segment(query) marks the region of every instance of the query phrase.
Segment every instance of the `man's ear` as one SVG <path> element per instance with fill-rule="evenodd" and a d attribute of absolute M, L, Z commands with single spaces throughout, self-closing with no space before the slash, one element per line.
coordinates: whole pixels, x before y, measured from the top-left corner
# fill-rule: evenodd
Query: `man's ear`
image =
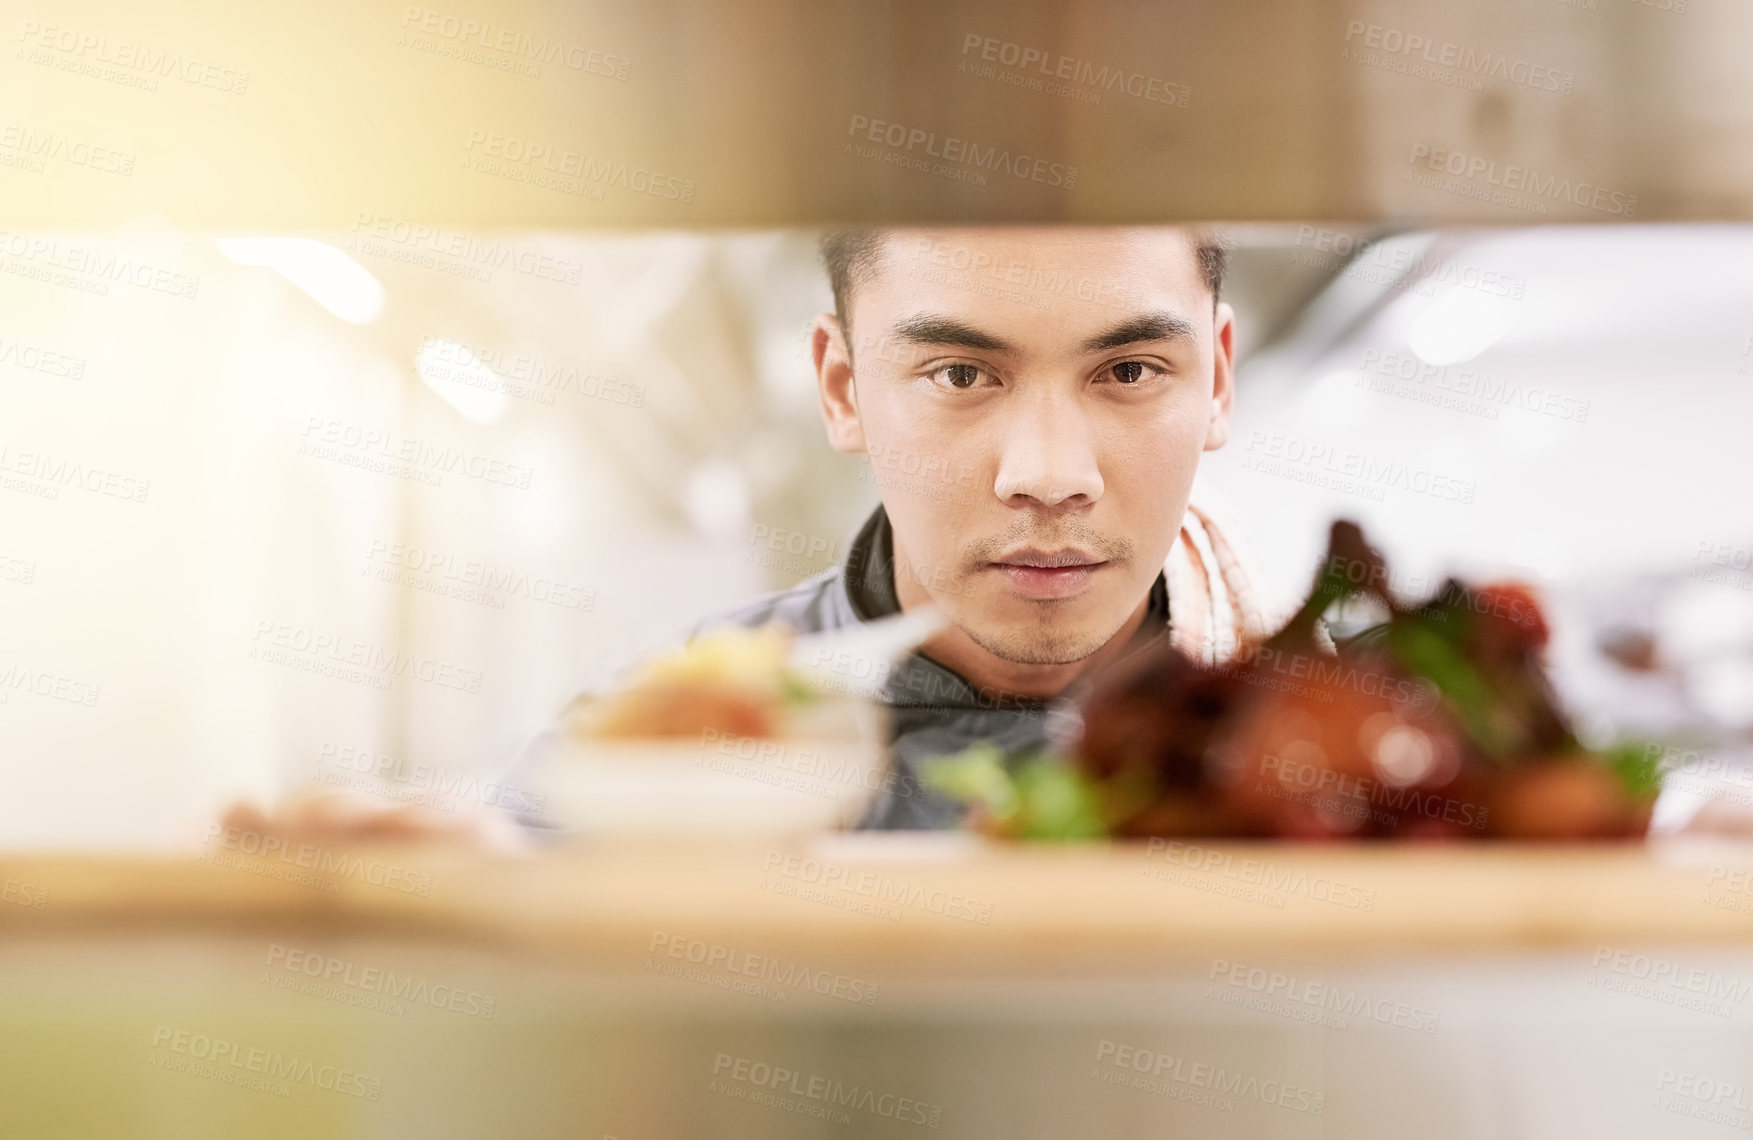
<path fill-rule="evenodd" d="M 844 333 L 834 313 L 822 313 L 815 320 L 811 336 L 812 357 L 817 377 L 820 410 L 830 445 L 842 453 L 861 453 L 868 450 L 857 405 L 852 366 Z"/>
<path fill-rule="evenodd" d="M 1216 307 L 1214 322 L 1214 381 L 1204 450 L 1217 450 L 1227 443 L 1230 432 L 1230 418 L 1234 389 L 1234 364 L 1235 322 L 1233 308 L 1226 303 L 1219 303 Z"/>

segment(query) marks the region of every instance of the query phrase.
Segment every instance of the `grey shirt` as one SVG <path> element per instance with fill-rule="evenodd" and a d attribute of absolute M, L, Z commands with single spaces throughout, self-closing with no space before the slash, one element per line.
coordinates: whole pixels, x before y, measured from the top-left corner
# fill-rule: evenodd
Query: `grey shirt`
<path fill-rule="evenodd" d="M 956 672 L 916 651 L 897 663 L 888 675 L 881 697 L 891 712 L 893 779 L 885 781 L 860 826 L 869 829 L 922 829 L 955 827 L 961 820 L 962 807 L 919 782 L 920 763 L 929 757 L 954 753 L 982 740 L 992 740 L 1011 756 L 1047 744 L 1049 702 L 980 690 Z M 790 587 L 704 620 L 689 636 L 726 625 L 753 628 L 781 621 L 801 634 L 841 628 L 902 612 L 894 581 L 892 533 L 885 509 L 879 505 L 852 538 L 845 563 Z M 1149 648 L 1170 633 L 1166 578 L 1160 572 L 1150 591 L 1148 613 L 1125 657 Z"/>

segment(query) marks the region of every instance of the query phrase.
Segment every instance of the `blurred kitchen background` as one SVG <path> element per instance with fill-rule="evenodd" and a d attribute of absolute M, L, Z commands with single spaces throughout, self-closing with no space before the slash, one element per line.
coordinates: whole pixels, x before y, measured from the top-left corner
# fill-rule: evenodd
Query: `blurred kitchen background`
<path fill-rule="evenodd" d="M 1204 464 L 1199 497 L 1224 515 L 1278 605 L 1304 588 L 1332 517 L 1357 518 L 1390 554 L 1403 593 L 1433 590 L 1446 572 L 1533 579 L 1554 599 L 1560 673 L 1592 740 L 1632 730 L 1729 747 L 1753 720 L 1753 526 L 1746 440 L 1753 414 L 1753 230 L 1723 221 L 1753 219 L 1753 10 L 1732 0 L 1178 3 L 885 3 L 482 0 L 462 6 L 75 1 L 0 3 L 0 450 L 0 844 L 18 848 L 163 848 L 194 841 L 231 799 L 271 800 L 317 776 L 353 788 L 378 771 L 445 809 L 478 805 L 495 779 L 565 701 L 716 608 L 829 567 L 875 498 L 866 467 L 826 448 L 816 416 L 804 331 L 829 298 L 812 249 L 819 226 L 846 221 L 983 224 L 1224 221 L 1236 245 L 1228 297 L 1240 311 L 1241 375 L 1234 442 Z"/>
<path fill-rule="evenodd" d="M 462 808 L 498 777 L 570 696 L 681 635 L 704 613 L 829 568 L 876 499 L 866 462 L 828 449 L 817 416 L 806 329 L 831 302 L 810 229 L 589 234 L 434 227 L 363 214 L 351 230 L 210 235 L 143 218 L 113 231 L 0 234 L 0 748 L 11 782 L 0 802 L 0 835 L 18 847 L 161 847 L 191 842 L 231 799 L 271 800 L 326 772 L 332 783 L 379 771 Z M 1308 585 L 1332 518 L 1355 518 L 1388 554 L 1403 596 L 1433 593 L 1446 574 L 1534 581 L 1553 603 L 1561 678 L 1593 737 L 1638 730 L 1734 748 L 1753 724 L 1753 228 L 1699 223 L 1424 229 L 1254 223 L 1229 226 L 1241 362 L 1233 442 L 1205 462 L 1196 496 L 1229 522 L 1270 600 L 1284 607 Z"/>

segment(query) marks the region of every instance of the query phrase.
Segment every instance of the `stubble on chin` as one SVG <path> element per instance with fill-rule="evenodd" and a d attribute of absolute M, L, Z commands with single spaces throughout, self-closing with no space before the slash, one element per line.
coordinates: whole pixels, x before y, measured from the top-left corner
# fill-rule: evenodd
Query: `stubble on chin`
<path fill-rule="evenodd" d="M 1053 666 L 1074 664 L 1088 658 L 1106 645 L 1120 627 L 1104 632 L 1087 628 L 1065 629 L 1061 604 L 1037 603 L 1037 613 L 1027 622 L 1009 626 L 972 626 L 958 622 L 958 626 L 980 648 L 1002 660 L 1016 664 Z"/>

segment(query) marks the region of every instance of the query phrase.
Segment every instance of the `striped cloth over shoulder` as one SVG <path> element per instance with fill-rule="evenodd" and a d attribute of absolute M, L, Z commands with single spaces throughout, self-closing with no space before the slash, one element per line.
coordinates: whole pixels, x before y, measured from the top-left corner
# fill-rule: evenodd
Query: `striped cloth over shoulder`
<path fill-rule="evenodd" d="M 1230 540 L 1212 516 L 1202 508 L 1189 504 L 1180 532 L 1165 565 L 1170 607 L 1171 644 L 1191 659 L 1210 665 L 1229 661 L 1245 648 L 1258 644 L 1268 634 L 1268 619 L 1254 588 Z"/>

